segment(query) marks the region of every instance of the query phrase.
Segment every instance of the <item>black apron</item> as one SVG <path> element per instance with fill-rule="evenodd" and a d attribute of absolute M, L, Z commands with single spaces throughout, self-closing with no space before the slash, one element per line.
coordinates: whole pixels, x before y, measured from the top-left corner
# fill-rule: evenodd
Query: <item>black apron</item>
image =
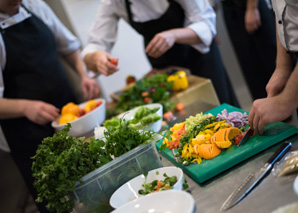
<path fill-rule="evenodd" d="M 5 29 L 0 30 L 2 34 L 6 50 L 6 64 L 3 71 L 4 91 L 3 98 L 38 100 L 52 104 L 61 109 L 62 106 L 69 102 L 77 102 L 58 57 L 54 35 L 46 25 L 41 20 L 31 13 L 33 15 L 22 22 Z M 22 174 L 34 199 L 36 198 L 36 192 L 33 186 L 33 180 L 31 168 L 32 162 L 30 157 L 34 156 L 38 145 L 45 137 L 52 136 L 54 131 L 50 123 L 43 125 L 39 125 L 32 122 L 23 116 L 22 118 L 0 120 L 0 123 L 11 150 L 11 154 Z M 40 211 L 45 212 L 44 205 L 38 205 Z"/>
<path fill-rule="evenodd" d="M 189 68 L 194 75 L 211 79 L 216 92 L 221 103 L 227 103 L 239 107 L 239 104 L 221 59 L 218 48 L 214 40 L 210 46 L 210 51 L 204 55 L 189 45 L 177 44 L 177 43 L 163 55 L 158 58 L 154 58 L 147 55 L 148 58 L 151 64 L 154 68 L 164 68 L 168 66 L 179 66 Z M 165 13 L 160 18 L 144 22 L 134 22 L 132 16 L 129 0 L 125 0 L 129 22 L 134 29 L 144 37 L 144 43 L 146 47 L 155 35 L 163 31 L 176 28 L 183 28 L 185 19 L 184 12 L 180 5 L 173 0 L 169 0 L 169 7 Z"/>

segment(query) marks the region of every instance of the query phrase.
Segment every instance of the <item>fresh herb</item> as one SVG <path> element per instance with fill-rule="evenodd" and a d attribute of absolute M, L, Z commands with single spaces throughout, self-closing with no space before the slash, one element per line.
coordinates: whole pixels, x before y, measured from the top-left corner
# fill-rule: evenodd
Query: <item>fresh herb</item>
<path fill-rule="evenodd" d="M 139 108 L 135 113 L 134 117 L 131 119 L 124 119 L 125 115 L 124 114 L 122 118 L 114 117 L 111 119 L 105 121 L 104 123 L 104 127 L 107 129 L 114 129 L 119 127 L 121 119 L 126 120 L 126 121 L 132 129 L 146 129 L 145 127 L 161 119 L 161 117 L 155 113 L 159 110 L 159 107 L 153 108 L 151 109 L 147 107 L 139 107 Z"/>
<path fill-rule="evenodd" d="M 118 127 L 108 128 L 104 133 L 106 141 L 106 143 L 105 147 L 106 151 L 115 157 L 118 157 L 136 147 L 142 144 L 146 144 L 151 142 L 153 140 L 151 140 L 157 133 L 151 131 L 137 130 L 131 127 L 129 122 L 125 119 L 120 118 Z"/>
<path fill-rule="evenodd" d="M 74 200 L 68 197 L 69 193 L 75 189 L 76 182 L 86 174 L 107 163 L 112 160 L 111 156 L 103 148 L 104 144 L 103 141 L 92 139 L 89 143 L 82 143 L 85 139 L 84 137 L 76 138 L 68 134 L 71 127 L 69 123 L 64 128 L 64 129 L 50 137 L 45 138 L 39 146 L 36 152 L 36 155 L 32 157 L 33 161 L 32 171 L 35 179 L 34 186 L 38 192 L 37 202 L 47 201 L 48 203 L 46 207 L 49 211 L 62 212 L 71 212 L 74 206 Z"/>
<path fill-rule="evenodd" d="M 185 190 L 189 188 L 189 186 L 187 182 L 187 180 L 188 179 L 184 178 L 183 189 Z"/>
<path fill-rule="evenodd" d="M 116 107 L 112 109 L 107 111 L 107 119 L 121 113 L 129 110 L 138 106 L 149 104 L 146 100 L 150 100 L 150 103 L 159 103 L 163 105 L 164 112 L 172 110 L 175 106 L 174 102 L 170 102 L 170 98 L 172 94 L 173 82 L 167 82 L 168 74 L 155 74 L 144 78 L 138 81 L 135 85 L 124 92 L 120 97 Z M 145 97 L 141 94 L 145 92 L 149 94 Z"/>

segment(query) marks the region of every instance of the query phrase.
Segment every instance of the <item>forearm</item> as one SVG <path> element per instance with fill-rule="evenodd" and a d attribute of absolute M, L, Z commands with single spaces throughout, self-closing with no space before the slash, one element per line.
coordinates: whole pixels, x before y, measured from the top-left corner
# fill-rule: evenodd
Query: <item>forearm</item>
<path fill-rule="evenodd" d="M 76 70 L 81 77 L 82 78 L 86 77 L 85 72 L 85 65 L 82 59 L 81 58 L 81 52 L 79 49 L 69 54 L 64 56 L 64 57 L 68 63 L 72 68 Z"/>
<path fill-rule="evenodd" d="M 288 108 L 292 111 L 294 111 L 297 107 L 298 109 L 298 64 L 296 64 L 296 66 L 294 70 L 291 74 L 288 80 L 284 89 L 281 94 L 280 94 L 283 102 L 287 104 Z"/>
<path fill-rule="evenodd" d="M 175 43 L 191 45 L 196 44 L 202 43 L 202 41 L 196 33 L 192 29 L 188 28 L 176 28 L 178 29 L 173 29 L 168 31 L 172 32 L 175 38 Z"/>
<path fill-rule="evenodd" d="M 253 10 L 258 8 L 258 0 L 247 0 L 246 6 L 246 10 Z"/>
<path fill-rule="evenodd" d="M 25 109 L 28 102 L 27 100 L 21 99 L 14 99 L 0 98 L 0 119 L 7 119 L 14 118 L 23 117 L 25 113 Z"/>

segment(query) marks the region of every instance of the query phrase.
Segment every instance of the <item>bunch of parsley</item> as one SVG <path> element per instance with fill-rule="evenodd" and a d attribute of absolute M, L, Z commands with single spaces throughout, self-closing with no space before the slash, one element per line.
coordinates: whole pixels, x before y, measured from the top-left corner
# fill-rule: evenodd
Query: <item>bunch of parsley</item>
<path fill-rule="evenodd" d="M 74 200 L 68 196 L 75 188 L 76 184 L 83 176 L 105 164 L 112 160 L 111 155 L 102 147 L 105 145 L 103 141 L 93 139 L 92 137 L 90 143 L 82 143 L 85 139 L 84 137 L 78 138 L 71 136 L 68 133 L 72 125 L 67 124 L 64 129 L 50 137 L 45 138 L 39 146 L 34 157 L 32 157 L 33 161 L 32 169 L 34 178 L 35 178 L 34 186 L 39 193 L 36 202 L 48 201 L 47 208 L 49 211 L 60 212 L 72 212 L 74 205 Z"/>

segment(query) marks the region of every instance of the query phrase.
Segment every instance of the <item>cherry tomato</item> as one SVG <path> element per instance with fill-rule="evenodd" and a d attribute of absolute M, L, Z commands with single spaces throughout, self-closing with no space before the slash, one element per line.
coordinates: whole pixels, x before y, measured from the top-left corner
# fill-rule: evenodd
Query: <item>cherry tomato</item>
<path fill-rule="evenodd" d="M 143 101 L 145 103 L 149 103 L 153 100 L 149 97 L 145 97 Z"/>
<path fill-rule="evenodd" d="M 76 116 L 80 117 L 86 114 L 84 109 L 79 109 L 78 115 Z"/>
<path fill-rule="evenodd" d="M 117 66 L 118 64 L 118 58 L 112 58 L 108 60 L 114 65 Z"/>
<path fill-rule="evenodd" d="M 102 103 L 102 101 L 99 101 L 96 103 L 96 107 L 100 106 Z"/>

